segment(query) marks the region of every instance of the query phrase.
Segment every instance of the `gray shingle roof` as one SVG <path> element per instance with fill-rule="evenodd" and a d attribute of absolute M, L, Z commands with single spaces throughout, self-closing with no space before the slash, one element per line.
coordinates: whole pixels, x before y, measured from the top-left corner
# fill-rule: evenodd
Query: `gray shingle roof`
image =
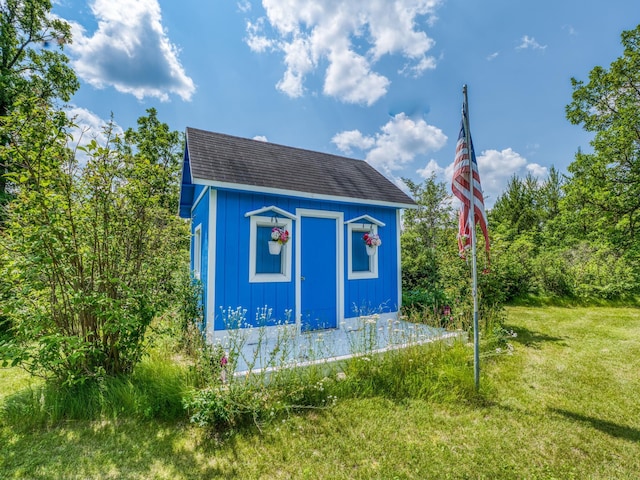
<path fill-rule="evenodd" d="M 344 157 L 196 129 L 188 127 L 186 131 L 187 147 L 193 181 L 202 180 L 222 184 L 246 185 L 252 189 L 271 188 L 300 193 L 352 198 L 361 200 L 406 205 L 415 205 L 414 201 L 394 184 L 363 160 L 357 160 Z"/>

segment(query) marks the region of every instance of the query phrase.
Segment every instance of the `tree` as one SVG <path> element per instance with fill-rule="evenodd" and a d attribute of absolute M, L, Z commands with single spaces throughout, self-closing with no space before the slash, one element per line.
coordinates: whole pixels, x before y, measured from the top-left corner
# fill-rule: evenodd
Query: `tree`
<path fill-rule="evenodd" d="M 539 186 L 537 180 L 529 173 L 524 180 L 515 175 L 510 179 L 505 191 L 499 196 L 490 213 L 491 225 L 512 240 L 523 233 L 528 232 L 536 233 L 539 229 L 541 212 L 539 208 Z"/>
<path fill-rule="evenodd" d="M 419 290 L 428 303 L 437 303 L 441 304 L 444 300 L 444 286 L 441 271 L 440 247 L 444 244 L 452 224 L 453 212 L 445 185 L 436 181 L 434 174 L 421 184 L 417 184 L 409 179 L 403 179 L 419 207 L 415 209 L 409 209 L 404 212 L 404 229 L 401 237 L 402 257 L 402 281 L 403 291 L 408 292 Z M 456 241 L 451 241 L 452 247 Z"/>
<path fill-rule="evenodd" d="M 582 125 L 585 130 L 596 133 L 592 143 L 594 154 L 579 153 L 568 169 L 573 177 L 566 187 L 568 199 L 580 216 L 593 219 L 590 230 L 622 247 L 630 247 L 637 237 L 640 220 L 640 25 L 634 29 L 622 33 L 623 55 L 614 61 L 608 70 L 597 66 L 590 71 L 588 84 L 572 78 L 573 100 L 566 108 L 567 118 L 576 125 Z"/>
<path fill-rule="evenodd" d="M 62 20 L 50 15 L 51 5 L 50 0 L 0 0 L 0 145 L 8 145 L 9 135 L 2 120 L 15 109 L 21 96 L 34 96 L 48 103 L 58 98 L 66 102 L 79 87 L 79 83 L 74 72 L 68 64 L 68 59 L 62 52 L 51 50 L 50 46 L 62 50 L 65 44 L 71 43 L 70 26 Z M 15 164 L 13 159 L 5 158 L 0 164 L 0 206 L 6 203 L 9 191 L 5 174 L 23 166 Z"/>
<path fill-rule="evenodd" d="M 188 245 L 188 228 L 175 214 L 176 159 L 159 160 L 147 147 L 150 138 L 165 138 L 164 151 L 179 153 L 180 135 L 167 134 L 167 126 L 158 122 L 154 111 L 138 121 L 145 127 L 129 134 L 129 141 L 113 134 L 112 123 L 105 127 L 106 143 L 100 146 L 94 139 L 86 148 L 88 163 L 81 169 L 67 145 L 69 123 L 65 115 L 39 99 L 13 113 L 8 120 L 13 136 L 5 153 L 20 159 L 25 168 L 8 176 L 18 187 L 16 197 L 11 203 L 2 242 L 8 252 L 4 275 L 9 276 L 13 292 L 11 313 L 18 344 L 12 351 L 13 358 L 35 374 L 55 377 L 68 385 L 105 375 L 116 375 L 130 372 L 144 353 L 144 335 L 152 319 L 165 308 L 172 297 L 173 278 Z"/>

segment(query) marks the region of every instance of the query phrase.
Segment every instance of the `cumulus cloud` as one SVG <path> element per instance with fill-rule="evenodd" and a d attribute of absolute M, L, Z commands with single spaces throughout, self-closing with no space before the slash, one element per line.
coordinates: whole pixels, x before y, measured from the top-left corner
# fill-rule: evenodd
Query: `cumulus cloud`
<path fill-rule="evenodd" d="M 439 166 L 436 160 L 431 159 L 425 167 L 417 170 L 417 172 L 421 177 L 425 179 L 429 178 L 434 175 L 437 177 L 441 176 L 445 173 L 445 169 Z"/>
<path fill-rule="evenodd" d="M 519 50 L 524 49 L 543 50 L 547 48 L 547 45 L 542 45 L 537 42 L 534 37 L 529 37 L 528 35 L 524 35 L 521 40 L 521 43 L 515 48 Z"/>
<path fill-rule="evenodd" d="M 365 160 L 393 180 L 395 172 L 402 169 L 419 155 L 439 150 L 447 142 L 447 136 L 438 128 L 428 124 L 422 119 L 416 121 L 402 113 L 394 116 L 388 123 L 381 127 L 380 132 L 372 136 L 367 136 L 356 130 L 342 132 L 335 135 L 331 141 L 343 152 L 349 154 L 354 148 L 366 152 Z"/>
<path fill-rule="evenodd" d="M 351 0 L 263 0 L 266 17 L 247 23 L 247 44 L 254 52 L 277 51 L 283 53 L 286 69 L 282 78 L 277 84 L 277 88 L 291 97 L 299 97 L 305 93 L 305 78 L 321 67 L 325 67 L 323 93 L 348 103 L 371 105 L 386 94 L 390 80 L 374 70 L 375 63 L 386 55 L 400 55 L 409 62 L 399 73 L 410 75 L 420 75 L 426 70 L 435 68 L 436 60 L 427 54 L 433 47 L 435 42 L 418 26 L 425 17 L 427 25 L 435 20 L 435 12 L 442 0 L 370 0 L 366 2 L 355 2 Z"/>
<path fill-rule="evenodd" d="M 483 151 L 480 155 L 476 154 L 485 200 L 485 206 L 490 209 L 497 199 L 504 191 L 510 178 L 514 175 L 521 177 L 526 176 L 528 172 L 540 179 L 544 178 L 548 173 L 547 168 L 535 163 L 529 163 L 526 158 L 516 152 L 511 148 L 507 148 L 500 151 L 491 149 Z M 450 182 L 453 174 L 453 162 L 445 170 L 445 175 L 448 182 Z"/>
<path fill-rule="evenodd" d="M 185 101 L 190 100 L 195 90 L 195 86 L 192 79 L 188 77 L 178 59 L 178 48 L 170 42 L 162 24 L 161 10 L 157 0 L 95 0 L 91 5 L 92 12 L 98 21 L 97 30 L 89 35 L 79 24 L 72 24 L 74 42 L 69 47 L 76 72 L 85 81 L 97 88 L 113 87 L 120 92 L 131 94 L 137 98 L 154 97 L 166 102 L 171 94 L 179 95 Z"/>
<path fill-rule="evenodd" d="M 268 140 L 266 136 L 262 135 L 256 135 L 258 136 L 254 136 L 253 139 L 254 140 L 265 142 L 268 142 Z"/>
<path fill-rule="evenodd" d="M 540 179 L 546 177 L 548 173 L 548 168 L 544 166 L 542 166 L 536 163 L 531 163 L 526 166 L 526 170 L 534 176 Z"/>

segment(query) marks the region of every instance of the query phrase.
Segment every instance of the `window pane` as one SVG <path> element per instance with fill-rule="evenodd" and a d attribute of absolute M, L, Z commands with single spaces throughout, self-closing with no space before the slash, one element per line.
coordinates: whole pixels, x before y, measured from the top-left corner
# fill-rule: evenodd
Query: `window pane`
<path fill-rule="evenodd" d="M 268 243 L 271 239 L 272 226 L 261 226 L 257 225 L 256 246 L 256 274 L 271 273 L 282 274 L 282 269 L 283 257 L 282 253 L 275 255 L 270 254 Z"/>
<path fill-rule="evenodd" d="M 359 231 L 352 231 L 352 272 L 366 272 L 370 271 L 370 258 L 367 254 L 365 244 L 362 238 L 365 232 Z"/>

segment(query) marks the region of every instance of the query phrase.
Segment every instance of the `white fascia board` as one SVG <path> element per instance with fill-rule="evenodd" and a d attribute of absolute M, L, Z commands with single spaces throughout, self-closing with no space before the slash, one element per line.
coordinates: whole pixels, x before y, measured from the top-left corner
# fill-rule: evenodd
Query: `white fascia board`
<path fill-rule="evenodd" d="M 408 209 L 416 209 L 419 205 L 357 198 L 353 197 L 337 196 L 276 188 L 223 182 L 219 182 L 197 178 L 193 178 L 193 184 L 205 185 L 217 188 L 243 191 L 255 193 L 281 195 L 310 199 L 313 199 L 346 203 L 351 203 Z"/>
<path fill-rule="evenodd" d="M 296 215 L 286 211 L 282 209 L 272 205 L 273 206 L 266 207 L 266 206 L 256 210 L 249 212 L 245 213 L 245 217 L 249 217 L 259 215 L 266 212 L 274 212 L 283 217 L 288 218 L 292 220 L 297 220 Z"/>
<path fill-rule="evenodd" d="M 380 227 L 384 227 L 385 223 L 378 220 L 368 215 L 363 215 L 358 217 L 344 222 L 345 224 L 356 223 L 370 223 L 376 225 Z"/>
<path fill-rule="evenodd" d="M 207 187 L 202 190 L 202 191 L 195 201 L 194 201 L 192 206 L 191 208 L 192 212 L 198 205 L 204 196 L 210 189 L 211 188 Z"/>

